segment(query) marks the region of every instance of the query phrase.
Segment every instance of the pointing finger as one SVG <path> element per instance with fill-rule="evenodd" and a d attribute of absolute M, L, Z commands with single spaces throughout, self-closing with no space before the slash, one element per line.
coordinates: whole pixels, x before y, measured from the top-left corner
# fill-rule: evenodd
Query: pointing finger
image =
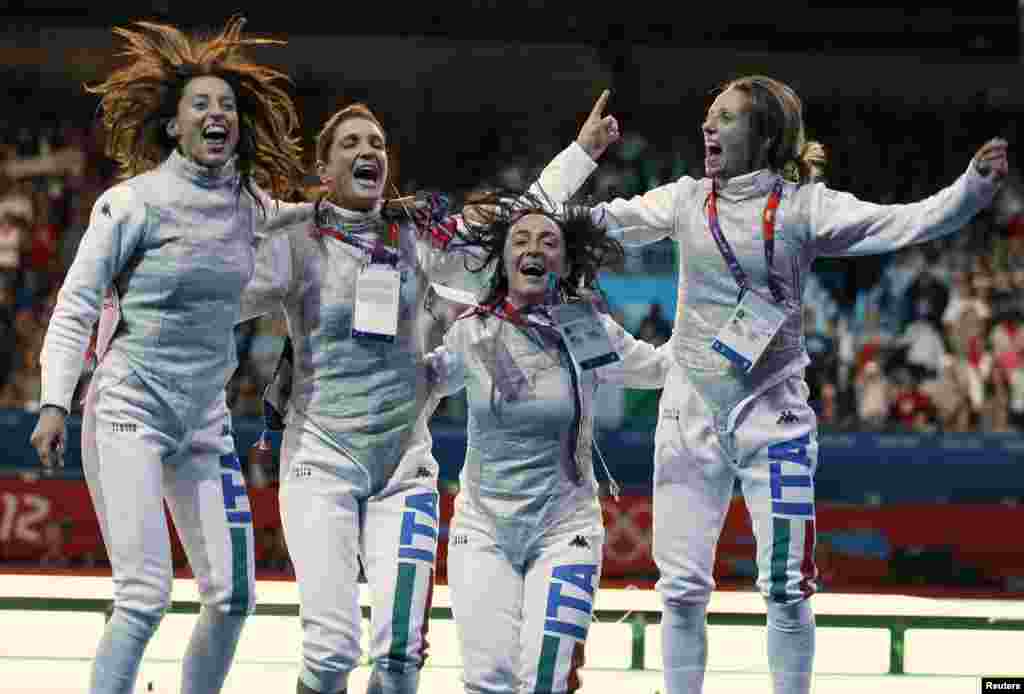
<path fill-rule="evenodd" d="M 610 90 L 605 89 L 598 98 L 590 114 L 589 119 L 596 120 L 600 120 L 610 95 Z"/>

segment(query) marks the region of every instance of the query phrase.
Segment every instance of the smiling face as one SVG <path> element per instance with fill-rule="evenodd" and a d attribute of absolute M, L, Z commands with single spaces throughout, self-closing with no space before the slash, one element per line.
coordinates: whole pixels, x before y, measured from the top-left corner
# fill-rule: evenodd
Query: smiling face
<path fill-rule="evenodd" d="M 561 228 L 550 218 L 541 214 L 527 214 L 513 224 L 506 239 L 502 260 L 508 283 L 508 300 L 513 306 L 520 308 L 526 305 L 541 303 L 545 300 L 548 273 L 553 272 L 560 279 L 566 276 L 565 244 Z"/>
<path fill-rule="evenodd" d="M 371 210 L 383 199 L 388 173 L 386 142 L 383 132 L 374 122 L 362 117 L 351 117 L 339 123 L 335 129 L 330 147 L 326 150 L 327 160 L 319 163 L 320 180 L 330 188 L 332 199 L 344 208 L 354 210 Z"/>
<path fill-rule="evenodd" d="M 705 145 L 705 170 L 707 176 L 723 180 L 748 173 L 762 167 L 763 147 L 756 139 L 750 96 L 741 90 L 731 87 L 720 94 L 709 109 L 702 127 Z"/>
<path fill-rule="evenodd" d="M 202 76 L 191 79 L 186 85 L 179 101 L 175 117 L 168 124 L 167 133 L 177 141 L 177 148 L 182 155 L 200 165 L 212 169 L 218 169 L 228 162 L 235 153 L 239 140 L 239 118 L 234 90 L 225 80 L 214 76 Z"/>

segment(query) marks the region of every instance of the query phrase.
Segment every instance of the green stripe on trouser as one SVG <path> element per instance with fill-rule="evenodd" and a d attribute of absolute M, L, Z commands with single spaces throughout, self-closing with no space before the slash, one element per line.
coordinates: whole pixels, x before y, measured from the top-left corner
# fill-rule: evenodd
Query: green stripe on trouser
<path fill-rule="evenodd" d="M 555 670 L 556 666 L 560 641 L 560 637 L 545 634 L 543 638 L 542 648 L 537 673 L 536 692 L 552 692 Z"/>
<path fill-rule="evenodd" d="M 248 527 L 231 527 L 230 532 L 230 538 L 232 549 L 232 591 L 229 614 L 236 615 L 244 615 L 248 613 L 250 598 L 249 594 Z"/>
<path fill-rule="evenodd" d="M 773 515 L 772 519 L 773 541 L 771 559 L 770 588 L 770 596 L 774 602 L 787 602 L 787 580 L 793 520 Z"/>
<path fill-rule="evenodd" d="M 395 672 L 402 672 L 408 657 L 406 651 L 408 646 L 411 610 L 416 577 L 416 565 L 409 562 L 399 562 L 392 616 L 392 640 L 389 652 L 389 670 Z"/>

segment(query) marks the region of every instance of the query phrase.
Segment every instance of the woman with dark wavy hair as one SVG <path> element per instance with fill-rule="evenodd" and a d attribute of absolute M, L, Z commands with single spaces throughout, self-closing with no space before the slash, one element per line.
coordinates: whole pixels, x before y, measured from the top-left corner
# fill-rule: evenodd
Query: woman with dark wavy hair
<path fill-rule="evenodd" d="M 443 195 L 417 195 L 415 200 L 388 198 L 391 151 L 383 124 L 367 105 L 355 102 L 329 117 L 316 139 L 317 172 L 324 187 L 313 220 L 294 224 L 260 247 L 254 279 L 243 297 L 243 319 L 283 309 L 288 321 L 289 341 L 269 392 L 291 391 L 275 400 L 282 428 L 280 514 L 298 583 L 303 634 L 302 663 L 296 688 L 299 693 L 335 694 L 346 691 L 349 674 L 359 663 L 361 621 L 358 575 L 364 571 L 372 599 L 370 653 L 374 663 L 367 690 L 373 694 L 414 694 L 425 659 L 438 531 L 437 465 L 427 424 L 441 397 L 426 378 L 422 356 L 426 350 L 420 330 L 432 283 L 478 288 L 482 277 L 466 270 L 480 266 L 480 242 L 468 236 L 462 215 L 452 214 Z"/>
<path fill-rule="evenodd" d="M 428 361 L 446 396 L 465 388 L 468 405 L 467 451 L 449 534 L 448 579 L 461 648 L 466 692 L 574 692 L 580 685 L 579 674 L 601 569 L 604 528 L 592 460 L 594 396 L 599 383 L 612 382 L 635 388 L 661 388 L 670 365 L 669 353 L 633 338 L 604 313 L 596 311 L 598 270 L 622 260 L 623 248 L 577 207 L 554 211 L 545 199 L 530 196 L 475 201 L 490 211 L 484 225 L 472 229 L 471 237 L 487 250 L 485 270 L 494 272 L 482 303 L 458 319 Z"/>
<path fill-rule="evenodd" d="M 234 443 L 223 389 L 236 364 L 233 330 L 239 315 L 241 294 L 253 273 L 256 237 L 272 218 L 281 221 L 277 205 L 256 184 L 267 185 L 277 196 L 285 196 L 302 176 L 293 103 L 281 85 L 287 78 L 276 70 L 253 63 L 243 54 L 249 48 L 281 42 L 242 37 L 243 20 L 235 18 L 211 38 L 188 37 L 174 27 L 149 23 L 113 30 L 127 41 L 127 64 L 90 91 L 100 95 L 109 154 L 116 159 L 125 180 L 106 191 L 95 203 L 87 230 L 61 288 L 42 351 L 42 408 L 32 441 L 44 465 L 62 464 L 66 419 L 93 327 L 100 318 L 94 352 L 98 362 L 84 404 L 81 461 L 113 569 L 115 603 L 94 659 L 89 692 L 96 694 L 132 692 L 143 652 L 171 601 L 172 571 L 171 545 L 163 508 L 166 501 L 197 581 L 203 607 L 183 660 L 182 693 L 220 692 L 245 619 L 254 605 L 254 553 L 251 511 Z"/>
<path fill-rule="evenodd" d="M 1007 141 L 996 138 L 981 145 L 957 181 L 926 199 L 907 204 L 882 205 L 860 200 L 817 181 L 826 164 L 824 147 L 805 138 L 802 101 L 788 85 L 769 77 L 754 74 L 723 83 L 700 128 L 705 146 L 705 178 L 684 177 L 629 199 L 615 199 L 592 208 L 595 220 L 630 244 L 673 239 L 680 261 L 672 369 L 666 381 L 655 438 L 654 497 L 654 557 L 660 573 L 657 588 L 664 602 L 661 631 L 667 694 L 698 694 L 702 690 L 707 656 L 706 609 L 712 591 L 715 548 L 738 480 L 756 537 L 757 585 L 766 602 L 768 660 L 774 694 L 807 694 L 811 689 L 816 627 L 810 600 L 816 589 L 814 475 L 818 462 L 817 418 L 809 403 L 804 371 L 810 360 L 804 342 L 802 302 L 804 283 L 815 257 L 880 254 L 957 232 L 990 203 L 1008 170 Z M 549 165 L 560 174 L 561 190 L 575 191 L 596 167 L 596 160 L 619 135 L 614 116 L 602 116 L 605 93 L 573 143 Z"/>

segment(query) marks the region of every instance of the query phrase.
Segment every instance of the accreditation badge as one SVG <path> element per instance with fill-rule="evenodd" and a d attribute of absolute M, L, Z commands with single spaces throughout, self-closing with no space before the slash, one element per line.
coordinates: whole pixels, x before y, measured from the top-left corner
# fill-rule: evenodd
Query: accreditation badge
<path fill-rule="evenodd" d="M 612 345 L 604 325 L 594 306 L 588 301 L 558 304 L 552 307 L 552 317 L 571 355 L 583 371 L 588 370 L 619 361 L 620 357 Z"/>
<path fill-rule="evenodd" d="M 390 265 L 378 264 L 369 264 L 362 269 L 357 277 L 354 315 L 352 331 L 353 338 L 362 338 L 394 343 L 397 332 L 400 298 L 401 277 L 399 271 Z"/>
<path fill-rule="evenodd" d="M 731 316 L 712 343 L 712 349 L 724 356 L 745 372 L 750 372 L 781 327 L 787 316 L 787 312 L 768 299 L 753 291 L 747 290 L 742 293 L 739 301 Z"/>

